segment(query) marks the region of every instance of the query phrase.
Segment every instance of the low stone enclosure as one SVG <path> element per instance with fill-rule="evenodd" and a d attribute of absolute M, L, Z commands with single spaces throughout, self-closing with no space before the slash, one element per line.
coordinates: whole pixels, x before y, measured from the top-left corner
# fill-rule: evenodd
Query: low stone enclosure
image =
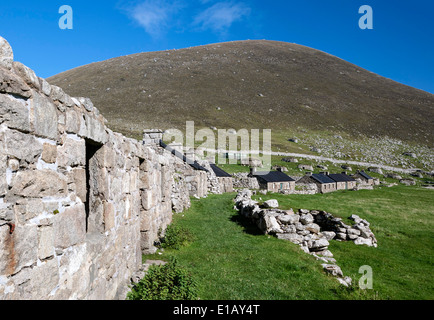
<path fill-rule="evenodd" d="M 356 215 L 352 215 L 348 218 L 355 223 L 351 226 L 344 223 L 341 218 L 336 218 L 331 214 L 325 211 L 301 209 L 296 212 L 292 210 L 279 210 L 277 200 L 271 200 L 265 201 L 261 207 L 257 201 L 252 200 L 252 191 L 248 189 L 239 191 L 234 201 L 236 208 L 242 216 L 246 217 L 256 225 L 265 234 L 273 235 L 280 239 L 288 240 L 295 244 L 299 245 L 303 251 L 314 256 L 318 260 L 324 262 L 322 265 L 325 271 L 337 277 L 337 279 L 342 285 L 347 286 L 351 285 L 352 280 L 349 276 L 344 276 L 341 269 L 337 264 L 332 254 L 328 248 L 330 240 L 345 241 L 352 241 L 357 245 L 364 245 L 377 247 L 377 241 L 370 228 L 370 223 Z"/>
<path fill-rule="evenodd" d="M 124 299 L 131 277 L 142 266 L 142 253 L 155 252 L 154 243 L 172 220 L 172 212 L 181 212 L 190 206 L 190 197 L 206 197 L 208 193 L 221 193 L 218 180 L 211 170 L 197 170 L 157 144 L 159 131 L 147 133 L 144 141 L 134 140 L 112 131 L 105 125 L 106 121 L 88 98 L 71 98 L 60 88 L 50 84 L 21 63 L 13 61 L 13 52 L 6 40 L 0 37 L 0 300 L 37 299 Z M 202 163 L 205 168 L 210 164 Z"/>

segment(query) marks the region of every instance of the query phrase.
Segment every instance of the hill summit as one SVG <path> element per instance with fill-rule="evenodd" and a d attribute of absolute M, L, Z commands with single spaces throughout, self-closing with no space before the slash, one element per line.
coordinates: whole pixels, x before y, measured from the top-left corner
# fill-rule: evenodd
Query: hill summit
<path fill-rule="evenodd" d="M 61 73 L 48 79 L 50 83 L 60 86 L 70 95 L 90 97 L 95 105 L 107 118 L 112 129 L 131 135 L 139 135 L 144 128 L 184 128 L 187 120 L 194 120 L 196 127 L 263 129 L 283 130 L 301 128 L 309 130 L 322 130 L 348 133 L 350 135 L 385 136 L 432 146 L 433 142 L 434 95 L 387 79 L 329 54 L 305 46 L 275 41 L 253 40 L 214 44 L 177 50 L 133 54 L 83 66 Z"/>

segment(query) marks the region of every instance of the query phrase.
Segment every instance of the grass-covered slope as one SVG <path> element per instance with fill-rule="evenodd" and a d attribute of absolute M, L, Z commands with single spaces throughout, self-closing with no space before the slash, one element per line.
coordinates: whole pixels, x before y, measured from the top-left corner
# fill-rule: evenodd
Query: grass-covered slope
<path fill-rule="evenodd" d="M 50 83 L 60 86 L 70 95 L 90 97 L 96 106 L 108 120 L 112 129 L 140 138 L 143 128 L 175 128 L 184 129 L 186 120 L 194 120 L 197 128 L 203 127 L 260 129 L 271 128 L 285 136 L 303 129 L 344 133 L 356 137 L 362 134 L 366 136 L 387 135 L 401 140 L 433 145 L 432 126 L 434 111 L 434 95 L 387 79 L 326 53 L 310 48 L 294 44 L 274 41 L 239 41 L 175 50 L 135 54 L 90 64 L 61 73 L 48 79 Z"/>
<path fill-rule="evenodd" d="M 168 259 L 173 255 L 185 266 L 198 282 L 200 299 L 257 299 L 261 300 L 314 299 L 434 299 L 433 264 L 434 245 L 433 238 L 433 191 L 416 187 L 396 186 L 391 188 L 379 188 L 373 191 L 369 190 L 340 192 L 323 195 L 261 195 L 262 200 L 277 198 L 282 208 L 293 208 L 322 209 L 344 218 L 356 214 L 369 221 L 378 241 L 378 248 L 358 246 L 351 242 L 331 241 L 330 249 L 345 274 L 353 277 L 353 288 L 344 290 L 333 277 L 325 274 L 319 262 L 299 249 L 298 245 L 258 233 L 256 227 L 243 219 L 233 208 L 234 194 L 213 195 L 201 200 L 192 199 L 192 206 L 187 212 L 174 216 L 174 224 L 187 228 L 194 234 L 195 240 L 188 245 L 177 250 L 166 249 L 157 259 Z M 362 290 L 358 289 L 359 269 L 364 264 L 373 268 L 373 290 Z"/>

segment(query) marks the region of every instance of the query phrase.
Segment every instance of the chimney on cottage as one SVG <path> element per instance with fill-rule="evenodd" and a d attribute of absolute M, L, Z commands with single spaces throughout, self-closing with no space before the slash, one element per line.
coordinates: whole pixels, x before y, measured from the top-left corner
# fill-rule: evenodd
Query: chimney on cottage
<path fill-rule="evenodd" d="M 144 130 L 143 131 L 143 144 L 159 144 L 163 137 L 163 131 L 160 129 L 146 129 Z"/>
<path fill-rule="evenodd" d="M 347 175 L 347 171 L 343 171 L 342 173 L 343 175 Z"/>
<path fill-rule="evenodd" d="M 257 168 L 255 167 L 250 167 L 250 175 L 252 175 L 256 174 Z"/>
<path fill-rule="evenodd" d="M 306 176 L 312 176 L 312 172 L 306 172 Z"/>

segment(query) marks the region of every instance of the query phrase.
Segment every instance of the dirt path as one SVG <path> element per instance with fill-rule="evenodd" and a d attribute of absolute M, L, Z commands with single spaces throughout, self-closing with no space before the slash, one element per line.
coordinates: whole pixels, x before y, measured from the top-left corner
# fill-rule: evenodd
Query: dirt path
<path fill-rule="evenodd" d="M 263 154 L 269 154 L 273 156 L 292 157 L 308 159 L 315 160 L 328 161 L 337 164 L 357 165 L 357 166 L 381 168 L 383 170 L 409 174 L 420 169 L 415 168 L 411 168 L 407 169 L 385 165 L 359 161 L 335 159 L 327 157 L 312 155 L 296 153 L 274 152 L 272 151 L 270 152 L 266 152 Z M 217 150 L 205 149 L 207 151 L 222 153 L 229 152 L 226 150 L 220 150 L 222 149 Z M 251 151 L 250 154 L 259 154 L 259 151 Z"/>
<path fill-rule="evenodd" d="M 354 165 L 368 167 L 375 167 L 380 168 L 384 170 L 405 173 L 409 174 L 419 169 L 416 168 L 406 169 L 390 166 L 379 164 L 372 163 L 368 162 L 364 162 L 348 160 L 341 160 L 320 156 L 302 154 L 294 153 L 272 152 L 271 151 L 271 155 L 278 156 L 289 156 L 309 159 L 327 161 L 334 163 L 343 164 Z"/>

